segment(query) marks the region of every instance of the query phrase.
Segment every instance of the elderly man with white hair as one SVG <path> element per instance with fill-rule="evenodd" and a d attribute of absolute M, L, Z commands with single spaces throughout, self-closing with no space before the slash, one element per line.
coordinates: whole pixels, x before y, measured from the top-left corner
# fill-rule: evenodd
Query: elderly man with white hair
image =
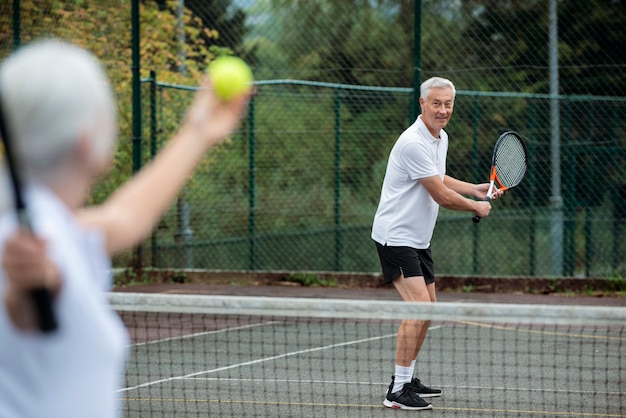
<path fill-rule="evenodd" d="M 452 81 L 434 76 L 420 85 L 420 104 L 422 112 L 411 126 L 402 133 L 391 150 L 382 187 L 381 196 L 374 220 L 371 234 L 378 252 L 385 284 L 393 284 L 404 301 L 436 302 L 434 265 L 430 244 L 440 206 L 448 209 L 470 212 L 481 217 L 489 216 L 491 204 L 483 200 L 488 189 L 489 183 L 476 185 L 458 180 L 446 174 L 446 162 L 448 147 L 448 135 L 444 129 L 452 116 L 456 91 Z M 440 397 L 443 391 L 428 387 L 414 376 L 418 354 L 428 331 L 429 321 L 407 320 L 402 321 L 399 327 L 396 344 L 396 361 L 395 370 L 383 405 L 391 408 L 417 410 L 432 409 L 432 405 L 425 398 Z M 499 197 L 503 192 L 497 189 L 493 198 Z M 479 201 L 468 198 L 463 195 L 475 196 Z"/>

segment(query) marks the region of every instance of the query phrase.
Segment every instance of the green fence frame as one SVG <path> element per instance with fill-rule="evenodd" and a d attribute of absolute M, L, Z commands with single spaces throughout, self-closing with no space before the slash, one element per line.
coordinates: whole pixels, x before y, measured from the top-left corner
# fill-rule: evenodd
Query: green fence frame
<path fill-rule="evenodd" d="M 301 80 L 266 80 L 254 82 L 258 86 L 287 85 L 331 88 L 334 92 L 334 134 L 335 141 L 334 160 L 334 223 L 332 233 L 334 237 L 334 270 L 343 271 L 345 232 L 357 228 L 370 228 L 370 225 L 359 226 L 342 224 L 341 189 L 341 159 L 342 141 L 341 108 L 343 93 L 349 90 L 389 92 L 413 94 L 414 88 L 391 88 L 349 85 Z M 473 181 L 478 182 L 482 181 L 479 165 L 478 126 L 481 117 L 479 103 L 480 98 L 519 98 L 529 100 L 530 106 L 527 135 L 531 163 L 536 154 L 535 144 L 537 137 L 537 101 L 554 99 L 551 95 L 541 94 L 464 91 L 459 89 L 456 96 L 471 98 L 472 102 L 473 134 L 472 169 Z M 247 269 L 256 271 L 259 267 L 259 240 L 264 239 L 256 232 L 255 147 L 255 117 L 257 105 L 253 97 L 248 108 L 249 190 L 248 237 L 227 237 L 224 242 L 233 242 L 243 240 L 248 242 L 248 260 Z M 563 246 L 564 250 L 563 264 L 565 275 L 575 275 L 574 256 L 576 241 L 576 209 L 580 207 L 580 202 L 576 202 L 573 189 L 576 166 L 572 164 L 564 164 L 563 177 L 570 181 L 564 181 L 564 211 L 566 215 Z M 150 77 L 141 81 L 150 84 L 150 156 L 155 155 L 158 145 L 158 91 L 169 89 L 195 91 L 194 87 L 158 82 L 155 73 L 151 72 Z M 569 109 L 572 103 L 586 103 L 592 106 L 597 103 L 612 102 L 626 103 L 626 98 L 587 96 L 558 96 L 564 110 L 562 123 L 566 128 L 574 117 Z M 535 277 L 537 269 L 534 243 L 536 239 L 536 209 L 532 201 L 528 215 L 530 220 L 528 236 L 529 250 L 527 275 Z M 594 252 L 590 245 L 592 233 L 589 208 L 585 208 L 584 233 L 582 238 L 585 242 L 585 274 L 591 274 L 589 264 Z M 480 274 L 480 253 L 487 248 L 481 248 L 480 228 L 474 227 L 472 234 L 472 274 Z M 618 221 L 614 218 L 612 260 L 613 267 L 618 265 L 619 234 L 623 229 Z M 546 186 L 536 175 L 534 170 L 530 170 L 525 186 L 530 190 L 529 196 L 532 200 L 538 187 Z M 564 146 L 564 162 L 587 150 L 584 146 L 573 144 Z M 158 245 L 156 234 L 151 238 L 152 266 L 158 266 L 158 251 L 166 246 Z M 610 155 L 625 153 L 624 147 L 618 147 L 617 142 L 614 147 L 593 150 Z M 412 123 L 413 101 L 406 110 L 407 120 Z M 614 111 L 615 127 L 619 115 Z M 192 246 L 202 246 L 208 243 L 193 243 Z M 307 231 L 302 234 L 320 233 Z"/>

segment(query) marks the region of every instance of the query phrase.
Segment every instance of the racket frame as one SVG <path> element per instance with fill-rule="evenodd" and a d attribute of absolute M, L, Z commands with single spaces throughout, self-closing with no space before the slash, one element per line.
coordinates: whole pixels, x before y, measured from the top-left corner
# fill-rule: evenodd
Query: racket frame
<path fill-rule="evenodd" d="M 525 176 L 528 166 L 528 153 L 526 145 L 521 135 L 514 131 L 506 131 L 500 135 L 494 146 L 491 163 L 489 187 L 484 199 L 484 201 L 491 201 L 493 197 L 494 186 L 497 183 L 500 190 L 504 191 L 512 189 L 518 186 Z M 504 186 L 497 175 L 496 157 L 499 145 L 506 137 L 511 135 L 515 136 L 523 148 L 525 163 L 524 175 L 522 175 L 519 181 L 514 185 L 508 186 Z M 479 223 L 481 218 L 477 215 L 474 215 L 473 219 L 474 223 Z"/>

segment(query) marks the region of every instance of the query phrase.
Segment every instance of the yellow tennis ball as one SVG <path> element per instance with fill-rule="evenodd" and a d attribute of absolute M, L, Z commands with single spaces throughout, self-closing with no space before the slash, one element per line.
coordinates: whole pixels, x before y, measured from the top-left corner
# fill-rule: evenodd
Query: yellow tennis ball
<path fill-rule="evenodd" d="M 209 66 L 209 74 L 214 88 L 217 94 L 222 100 L 229 101 L 246 93 L 252 88 L 253 76 L 250 67 L 240 58 L 229 56 L 222 56 L 214 60 Z"/>

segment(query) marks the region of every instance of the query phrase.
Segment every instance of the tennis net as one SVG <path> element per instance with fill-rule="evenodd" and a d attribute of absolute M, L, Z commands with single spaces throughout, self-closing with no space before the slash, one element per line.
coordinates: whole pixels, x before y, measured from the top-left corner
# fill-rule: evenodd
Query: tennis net
<path fill-rule="evenodd" d="M 113 293 L 109 300 L 128 328 L 132 342 L 124 387 L 119 392 L 125 417 L 193 417 L 204 416 L 377 417 L 400 413 L 382 406 L 395 364 L 395 343 L 399 320 L 407 318 L 431 321 L 428 335 L 417 361 L 416 374 L 425 384 L 444 390 L 442 397 L 430 399 L 437 416 L 480 417 L 539 416 L 626 417 L 626 308 L 505 304 L 451 303 L 422 304 L 388 301 Z"/>

